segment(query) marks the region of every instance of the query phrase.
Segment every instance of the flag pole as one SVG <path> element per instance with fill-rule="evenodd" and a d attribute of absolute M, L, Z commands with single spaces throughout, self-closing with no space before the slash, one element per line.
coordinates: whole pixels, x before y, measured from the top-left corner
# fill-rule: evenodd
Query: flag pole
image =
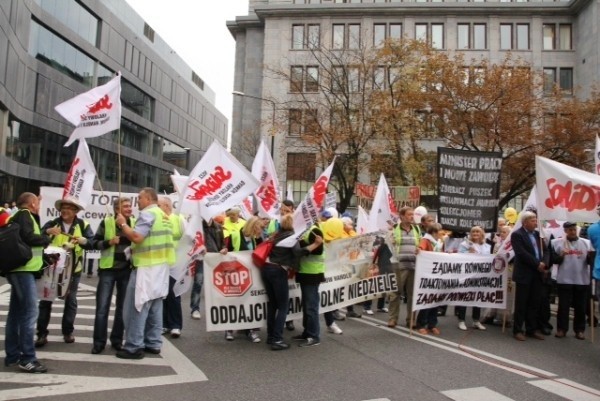
<path fill-rule="evenodd" d="M 121 198 L 122 194 L 122 178 L 121 173 L 122 175 L 121 158 L 121 130 L 119 125 L 117 136 L 118 141 L 117 146 L 118 168 L 118 188 L 119 198 Z M 121 213 L 121 209 L 119 204 L 119 213 Z"/>

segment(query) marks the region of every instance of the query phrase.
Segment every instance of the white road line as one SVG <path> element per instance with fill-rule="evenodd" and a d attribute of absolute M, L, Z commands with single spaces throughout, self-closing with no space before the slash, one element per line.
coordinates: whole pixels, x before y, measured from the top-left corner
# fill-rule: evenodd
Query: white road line
<path fill-rule="evenodd" d="M 554 377 L 558 375 L 545 371 L 482 351 L 463 346 L 462 348 L 467 349 L 475 356 L 458 349 L 459 344 L 450 341 L 429 336 L 423 336 L 413 331 L 412 337 L 408 329 L 399 328 L 400 330 L 386 327 L 385 323 L 376 319 L 364 317 L 361 319 L 355 319 L 354 321 L 363 323 L 409 339 L 430 345 L 481 362 L 516 374 L 531 379 L 540 377 L 531 373 L 535 373 L 547 377 Z M 479 355 L 486 358 L 479 358 L 475 355 Z M 505 364 L 499 364 L 495 362 L 501 362 Z M 523 371 L 516 368 L 527 370 Z"/>
<path fill-rule="evenodd" d="M 93 339 L 90 337 L 85 337 L 79 336 L 75 332 L 76 343 L 83 344 L 93 344 Z M 48 335 L 47 338 L 50 344 L 51 343 L 63 343 L 64 341 L 63 336 L 61 335 Z M 3 341 L 5 338 L 4 334 L 0 334 L 0 341 Z"/>
<path fill-rule="evenodd" d="M 600 391 L 566 379 L 528 381 L 528 383 L 551 393 L 556 394 L 568 400 L 575 401 L 600 401 Z"/>
<path fill-rule="evenodd" d="M 98 354 L 96 355 L 79 353 L 69 352 L 51 352 L 37 351 L 36 349 L 36 356 L 40 359 L 46 361 L 61 361 L 102 363 L 125 364 L 140 365 L 140 360 L 133 360 L 119 359 L 114 355 L 102 355 Z M 147 357 L 143 359 L 143 365 L 148 366 L 171 366 L 165 360 L 159 357 Z M 52 363 L 47 364 L 52 366 Z"/>
<path fill-rule="evenodd" d="M 364 400 L 365 401 L 391 401 L 387 398 L 380 398 L 376 399 Z"/>
<path fill-rule="evenodd" d="M 76 324 L 74 327 L 75 332 L 80 331 L 92 331 L 93 333 L 93 326 L 89 326 Z M 62 328 L 62 324 L 49 324 L 48 326 L 48 330 L 56 330 L 61 333 Z M 0 328 L 4 328 L 7 322 L 3 321 L 1 322 L 0 323 Z"/>
<path fill-rule="evenodd" d="M 76 320 L 81 319 L 89 319 L 93 321 L 95 318 L 95 314 L 84 314 L 78 313 L 76 316 Z M 57 318 L 61 318 L 63 317 L 63 313 L 61 312 L 52 312 L 50 317 Z M 8 314 L 8 310 L 0 310 L 0 316 L 7 316 Z M 110 315 L 109 314 L 108 320 L 110 321 L 114 320 L 114 316 Z M 52 309 L 56 309 L 58 308 L 54 308 Z"/>
<path fill-rule="evenodd" d="M 485 387 L 477 387 L 475 388 L 457 389 L 453 390 L 443 391 L 440 393 L 455 401 L 478 401 L 482 400 L 489 401 L 515 401 L 499 393 L 489 389 Z"/>

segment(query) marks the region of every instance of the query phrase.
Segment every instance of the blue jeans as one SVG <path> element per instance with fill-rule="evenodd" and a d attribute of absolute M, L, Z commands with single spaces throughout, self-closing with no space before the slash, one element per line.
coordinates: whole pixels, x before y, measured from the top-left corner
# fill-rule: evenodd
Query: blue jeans
<path fill-rule="evenodd" d="M 69 292 L 64 301 L 64 308 L 61 326 L 63 335 L 69 335 L 73 333 L 74 329 L 74 323 L 77 312 L 77 292 L 81 276 L 81 272 L 73 274 L 71 282 L 69 286 Z M 48 327 L 50 321 L 53 302 L 43 300 L 39 302 L 39 314 L 37 322 L 37 333 L 39 337 L 46 336 L 49 334 Z"/>
<path fill-rule="evenodd" d="M 9 309 L 6 321 L 5 334 L 5 364 L 11 364 L 19 361 L 25 364 L 37 360 L 34 345 L 34 331 L 38 313 L 38 298 L 34 274 L 30 273 L 10 273 L 5 276 L 11 287 Z"/>
<path fill-rule="evenodd" d="M 267 311 L 267 339 L 276 342 L 283 340 L 283 333 L 289 306 L 288 272 L 279 266 L 267 264 L 261 270 L 261 277 L 263 281 L 268 298 Z"/>
<path fill-rule="evenodd" d="M 320 341 L 319 307 L 320 300 L 319 285 L 317 285 L 300 284 L 302 298 L 303 322 L 304 329 L 303 334 L 304 337 L 311 337 Z"/>
<path fill-rule="evenodd" d="M 181 296 L 175 296 L 173 290 L 176 281 L 173 277 L 169 277 L 169 291 L 167 297 L 163 301 L 163 328 L 169 329 L 182 329 L 182 319 Z"/>
<path fill-rule="evenodd" d="M 131 353 L 142 350 L 146 347 L 156 349 L 160 349 L 162 345 L 162 310 L 163 302 L 162 298 L 151 300 L 143 304 L 141 311 L 138 311 L 135 307 L 135 288 L 136 284 L 137 270 L 132 270 L 129 281 L 126 293 L 123 309 L 124 324 L 126 333 L 126 340 L 123 349 Z"/>
<path fill-rule="evenodd" d="M 99 280 L 97 285 L 96 302 L 96 308 L 93 337 L 93 343 L 95 347 L 105 347 L 107 340 L 108 320 L 113 290 L 116 284 L 116 304 L 112 331 L 110 337 L 111 344 L 115 344 L 122 345 L 124 329 L 123 316 L 123 306 L 131 270 L 127 268 L 118 270 L 110 269 L 98 269 Z"/>
<path fill-rule="evenodd" d="M 199 311 L 200 298 L 202 287 L 203 282 L 204 270 L 203 261 L 196 261 L 195 272 L 193 280 L 193 284 L 191 294 L 190 306 L 192 314 L 195 311 Z"/>

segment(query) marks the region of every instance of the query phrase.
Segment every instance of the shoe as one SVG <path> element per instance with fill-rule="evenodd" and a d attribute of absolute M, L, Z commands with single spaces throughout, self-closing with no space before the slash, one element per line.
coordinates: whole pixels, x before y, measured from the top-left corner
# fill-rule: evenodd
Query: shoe
<path fill-rule="evenodd" d="M 225 331 L 225 340 L 230 341 L 234 341 L 233 331 L 227 330 L 229 331 Z"/>
<path fill-rule="evenodd" d="M 361 318 L 362 315 L 354 311 L 349 311 L 346 315 L 347 317 L 354 318 Z"/>
<path fill-rule="evenodd" d="M 92 351 L 91 349 L 91 354 L 99 354 L 103 352 L 105 348 L 104 346 L 93 346 Z"/>
<path fill-rule="evenodd" d="M 305 340 L 306 341 L 299 344 L 299 347 L 307 347 L 316 346 L 320 344 L 320 341 L 314 338 L 310 337 L 309 337 Z"/>
<path fill-rule="evenodd" d="M 282 341 L 276 341 L 271 344 L 271 349 L 275 351 L 289 349 L 289 345 Z"/>
<path fill-rule="evenodd" d="M 367 315 L 374 315 L 374 312 L 370 309 L 365 309 L 364 312 Z"/>
<path fill-rule="evenodd" d="M 551 335 L 552 331 L 550 328 L 543 328 L 540 330 L 541 334 L 548 336 Z"/>
<path fill-rule="evenodd" d="M 293 321 L 287 321 L 285 325 L 287 330 L 289 331 L 293 331 L 295 330 L 295 326 Z"/>
<path fill-rule="evenodd" d="M 140 350 L 135 351 L 137 352 L 131 353 L 123 349 L 121 349 L 116 353 L 116 357 L 122 359 L 143 359 L 144 357 L 144 351 Z"/>
<path fill-rule="evenodd" d="M 575 338 L 579 340 L 584 340 L 585 338 L 585 336 L 583 332 L 578 332 L 575 334 Z"/>
<path fill-rule="evenodd" d="M 158 348 L 145 347 L 144 350 L 144 352 L 156 355 L 160 354 L 161 350 L 162 349 Z"/>
<path fill-rule="evenodd" d="M 539 331 L 536 331 L 530 334 L 527 334 L 528 337 L 534 338 L 540 340 L 545 340 L 545 338 L 543 334 Z"/>
<path fill-rule="evenodd" d="M 397 324 L 397 321 L 394 319 L 390 319 L 387 324 L 387 326 L 391 328 L 395 328 Z"/>
<path fill-rule="evenodd" d="M 112 343 L 111 346 L 111 348 L 117 351 L 123 350 L 122 349 L 122 344 L 120 343 Z"/>
<path fill-rule="evenodd" d="M 385 313 L 389 313 L 389 309 L 386 307 L 382 307 L 384 308 L 380 308 L 376 311 L 378 312 Z"/>
<path fill-rule="evenodd" d="M 327 327 L 328 332 L 335 334 L 342 334 L 343 332 L 337 325 L 334 321 L 330 326 Z"/>
<path fill-rule="evenodd" d="M 181 335 L 181 330 L 179 329 L 172 329 L 170 333 L 171 337 L 174 338 L 179 338 Z"/>
<path fill-rule="evenodd" d="M 66 343 L 74 343 L 75 341 L 75 337 L 71 334 L 67 334 L 63 336 L 65 344 Z"/>
<path fill-rule="evenodd" d="M 249 340 L 253 343 L 260 343 L 261 341 L 258 332 L 254 331 L 250 331 L 248 334 L 248 336 Z"/>
<path fill-rule="evenodd" d="M 526 338 L 524 334 L 520 332 L 518 333 L 516 333 L 513 335 L 516 340 L 521 341 L 526 341 Z"/>
<path fill-rule="evenodd" d="M 460 321 L 458 324 L 458 328 L 463 331 L 467 331 L 467 327 L 464 321 Z"/>
<path fill-rule="evenodd" d="M 486 328 L 482 323 L 478 321 L 474 321 L 473 324 L 473 328 L 483 331 L 487 330 L 486 329 Z"/>
<path fill-rule="evenodd" d="M 19 364 L 19 360 L 11 362 L 10 362 L 5 359 L 4 362 L 4 366 L 7 367 L 11 367 L 15 366 Z"/>
<path fill-rule="evenodd" d="M 35 342 L 35 347 L 38 348 L 45 346 L 48 342 L 47 336 L 43 335 L 45 336 L 38 336 L 38 337 Z"/>
<path fill-rule="evenodd" d="M 308 338 L 303 334 L 298 334 L 300 335 L 296 335 L 291 338 L 294 341 L 304 341 Z"/>
<path fill-rule="evenodd" d="M 555 337 L 558 338 L 564 338 L 566 335 L 566 333 L 562 330 L 559 329 L 555 334 Z"/>
<path fill-rule="evenodd" d="M 333 313 L 332 311 L 334 320 L 342 321 L 346 319 L 346 316 L 342 314 L 337 310 L 333 311 Z"/>
<path fill-rule="evenodd" d="M 199 320 L 201 319 L 201 315 L 199 311 L 198 310 L 194 310 L 196 311 L 193 311 L 191 315 L 192 319 Z"/>
<path fill-rule="evenodd" d="M 162 335 L 166 335 L 166 334 L 170 333 L 170 329 L 164 328 L 162 330 Z"/>
<path fill-rule="evenodd" d="M 432 328 L 430 330 L 432 334 L 437 336 L 441 334 L 441 331 L 436 327 Z"/>
<path fill-rule="evenodd" d="M 418 333 L 422 335 L 426 335 L 428 334 L 428 330 L 425 328 L 420 328 L 419 330 L 418 328 Z"/>
<path fill-rule="evenodd" d="M 38 361 L 30 361 L 32 362 L 24 363 L 19 363 L 18 366 L 20 369 L 29 373 L 45 373 L 47 372 L 47 368 Z"/>

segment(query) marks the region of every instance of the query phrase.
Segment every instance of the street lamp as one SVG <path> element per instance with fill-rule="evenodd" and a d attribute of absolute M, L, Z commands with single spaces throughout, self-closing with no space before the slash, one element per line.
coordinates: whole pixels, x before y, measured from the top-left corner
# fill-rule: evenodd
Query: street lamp
<path fill-rule="evenodd" d="M 261 97 L 246 94 L 243 92 L 237 91 L 233 91 L 232 94 L 238 96 L 250 98 L 268 102 L 272 105 L 272 117 L 271 138 L 271 142 L 270 146 L 271 156 L 274 157 L 274 148 L 275 126 L 275 122 L 276 104 L 274 100 Z"/>

